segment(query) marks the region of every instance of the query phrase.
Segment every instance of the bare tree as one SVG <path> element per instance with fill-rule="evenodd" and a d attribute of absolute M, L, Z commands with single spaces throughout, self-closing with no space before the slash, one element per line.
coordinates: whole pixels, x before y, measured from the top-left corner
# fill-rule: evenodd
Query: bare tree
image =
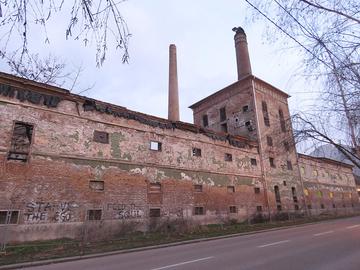
<path fill-rule="evenodd" d="M 349 140 L 349 144 L 356 150 L 359 157 L 360 133 L 360 49 L 360 5 L 358 0 L 275 0 L 271 1 L 245 0 L 253 10 L 256 18 L 265 18 L 274 28 L 268 28 L 269 40 L 275 42 L 274 38 L 280 33 L 288 38 L 283 40 L 288 44 L 290 40 L 298 46 L 293 48 L 303 53 L 303 74 L 310 74 L 313 79 L 321 82 L 323 86 L 322 93 L 323 103 L 317 103 L 317 107 L 321 114 L 330 115 L 332 120 L 336 119 L 339 124 L 337 136 L 341 131 Z M 303 117 L 295 119 L 303 123 L 304 131 L 297 134 L 303 139 L 307 136 L 311 139 L 333 144 L 340 151 L 341 146 L 327 131 L 326 118 L 309 119 Z"/>
<path fill-rule="evenodd" d="M 78 83 L 84 69 L 82 66 L 76 67 L 70 70 L 66 63 L 60 59 L 51 55 L 51 54 L 44 58 L 40 58 L 38 54 L 29 54 L 27 53 L 23 55 L 22 59 L 18 58 L 15 51 L 13 54 L 9 56 L 5 54 L 0 53 L 0 57 L 6 61 L 10 68 L 11 73 L 20 77 L 35 81 L 60 87 L 65 87 L 71 91 L 75 91 L 80 94 L 90 90 L 95 86 L 93 84 L 83 89 L 78 89 Z"/>
<path fill-rule="evenodd" d="M 47 24 L 54 16 L 57 13 L 65 14 L 69 20 L 68 26 L 64 30 L 66 39 L 73 38 L 76 40 L 82 40 L 85 46 L 91 41 L 94 40 L 96 44 L 96 62 L 98 66 L 103 64 L 106 58 L 106 54 L 109 46 L 109 42 L 113 42 L 113 46 L 117 49 L 123 50 L 122 61 L 127 62 L 129 58 L 128 47 L 128 42 L 130 35 L 126 22 L 120 12 L 119 4 L 125 1 L 105 0 L 94 1 L 92 0 L 72 0 L 70 5 L 63 0 L 56 1 L 54 0 L 4 0 L 0 2 L 0 25 L 4 33 L 0 38 L 0 43 L 1 53 L 4 55 L 8 54 L 9 48 L 8 49 L 9 42 L 13 39 L 21 40 L 21 45 L 17 49 L 19 52 L 19 61 L 22 62 L 23 58 L 29 51 L 29 37 L 34 29 L 29 30 L 31 26 L 38 26 L 42 27 L 45 38 L 45 43 L 50 42 L 47 32 Z"/>

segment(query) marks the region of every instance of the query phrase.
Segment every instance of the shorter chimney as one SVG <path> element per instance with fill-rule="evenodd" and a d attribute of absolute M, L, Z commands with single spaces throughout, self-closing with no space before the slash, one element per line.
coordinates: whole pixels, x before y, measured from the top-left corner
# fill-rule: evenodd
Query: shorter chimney
<path fill-rule="evenodd" d="M 177 66 L 176 46 L 172 43 L 169 48 L 169 86 L 168 107 L 168 119 L 172 121 L 178 121 L 180 120 L 179 113 L 179 104 L 178 87 Z"/>
<path fill-rule="evenodd" d="M 240 27 L 235 27 L 232 29 L 235 33 L 234 39 L 235 41 L 236 56 L 237 64 L 238 80 L 239 80 L 244 77 L 252 74 L 250 61 L 247 43 L 247 38 L 244 29 Z"/>

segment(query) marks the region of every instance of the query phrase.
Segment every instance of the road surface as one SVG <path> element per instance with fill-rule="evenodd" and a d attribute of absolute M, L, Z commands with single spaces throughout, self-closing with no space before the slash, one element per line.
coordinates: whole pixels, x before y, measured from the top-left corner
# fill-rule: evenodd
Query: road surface
<path fill-rule="evenodd" d="M 180 269 L 189 270 L 221 270 L 233 269 L 241 270 L 360 270 L 360 217 L 350 218 L 314 224 L 305 226 L 255 234 L 177 246 L 89 259 L 43 266 L 28 268 L 34 270 L 66 270 L 77 269 L 96 270 L 100 269 L 109 270 L 176 270 Z"/>

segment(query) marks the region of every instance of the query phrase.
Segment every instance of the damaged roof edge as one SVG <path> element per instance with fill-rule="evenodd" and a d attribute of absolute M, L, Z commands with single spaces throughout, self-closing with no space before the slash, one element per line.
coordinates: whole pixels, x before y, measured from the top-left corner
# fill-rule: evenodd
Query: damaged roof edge
<path fill-rule="evenodd" d="M 217 96 L 218 95 L 226 91 L 231 88 L 240 83 L 243 83 L 245 80 L 252 79 L 259 82 L 264 84 L 270 87 L 278 93 L 283 96 L 287 98 L 291 97 L 291 96 L 267 82 L 253 75 L 247 75 L 239 80 L 227 86 L 212 94 L 211 95 L 204 98 L 188 107 L 188 108 L 193 109 L 194 109 L 206 101 Z"/>
<path fill-rule="evenodd" d="M 14 87 L 12 97 L 15 97 L 21 101 L 21 102 L 28 101 L 35 104 L 40 104 L 44 95 L 36 98 L 40 99 L 35 103 L 28 99 L 24 98 L 19 98 L 19 96 L 23 97 L 25 95 L 19 95 L 19 89 L 22 92 L 36 92 L 36 90 L 40 90 L 40 92 L 52 93 L 53 94 L 52 98 L 58 98 L 59 100 L 67 100 L 75 102 L 81 102 L 85 111 L 96 111 L 100 113 L 104 113 L 119 117 L 130 119 L 153 127 L 157 127 L 169 129 L 176 129 L 188 131 L 195 133 L 202 134 L 215 140 L 228 141 L 230 145 L 241 148 L 245 147 L 244 143 L 253 146 L 257 146 L 257 142 L 248 138 L 240 136 L 236 136 L 225 133 L 218 133 L 193 124 L 179 121 L 171 121 L 167 119 L 130 110 L 125 107 L 112 104 L 72 93 L 68 90 L 42 83 L 37 82 L 5 73 L 0 72 L 0 82 L 2 81 L 12 87 Z M 30 90 L 25 88 L 30 85 L 34 88 Z M 15 86 L 16 83 L 22 85 L 22 87 Z M 57 107 L 57 102 L 55 106 L 50 107 Z M 15 91 L 17 91 L 16 96 L 15 95 Z"/>
<path fill-rule="evenodd" d="M 316 157 L 304 154 L 298 153 L 298 154 L 300 158 L 311 159 L 317 161 L 323 161 L 328 162 L 341 166 L 345 167 L 352 168 L 355 166 L 350 164 L 349 164 L 335 160 L 329 158 L 321 157 Z"/>

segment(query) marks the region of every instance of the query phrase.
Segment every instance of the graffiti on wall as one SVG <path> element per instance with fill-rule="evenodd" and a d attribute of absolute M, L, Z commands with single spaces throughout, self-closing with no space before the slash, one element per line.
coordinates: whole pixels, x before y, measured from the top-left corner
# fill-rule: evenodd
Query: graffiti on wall
<path fill-rule="evenodd" d="M 40 223 L 51 222 L 53 221 L 62 223 L 71 221 L 73 217 L 73 209 L 78 206 L 72 202 L 65 202 L 57 203 L 45 202 L 42 201 L 38 202 L 30 202 L 26 204 L 26 208 L 24 214 L 24 223 Z"/>
<path fill-rule="evenodd" d="M 131 205 L 112 203 L 108 203 L 107 205 L 107 209 L 108 211 L 112 211 L 115 213 L 114 215 L 116 219 L 122 219 L 120 220 L 127 219 L 135 219 L 142 218 L 144 213 L 144 211 L 140 208 L 142 207 L 137 206 L 134 204 L 129 204 Z"/>

